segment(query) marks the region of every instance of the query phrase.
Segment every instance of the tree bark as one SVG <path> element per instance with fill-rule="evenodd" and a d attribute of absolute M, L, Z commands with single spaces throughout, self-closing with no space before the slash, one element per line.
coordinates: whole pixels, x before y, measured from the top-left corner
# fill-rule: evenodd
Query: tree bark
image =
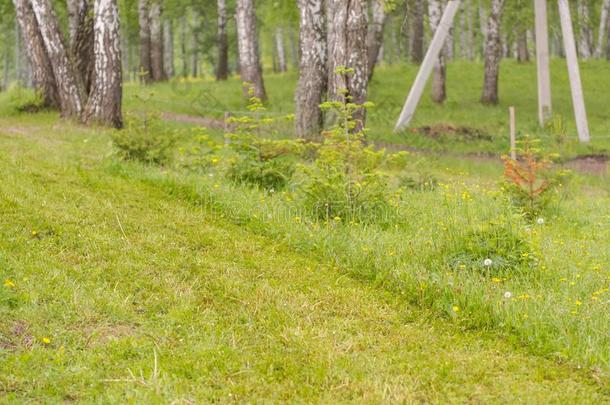
<path fill-rule="evenodd" d="M 182 16 L 180 20 L 180 49 L 182 64 L 182 76 L 187 78 L 188 74 L 188 66 L 187 53 L 186 30 L 186 17 Z"/>
<path fill-rule="evenodd" d="M 173 25 L 173 21 L 167 18 L 163 23 L 163 41 L 164 39 L 163 52 L 164 56 L 163 65 L 166 79 L 174 76 L 174 44 Z"/>
<path fill-rule="evenodd" d="M 79 0 L 77 4 L 77 12 L 75 20 L 76 30 L 72 49 L 71 47 L 70 52 L 77 77 L 78 84 L 83 88 L 86 95 L 90 92 L 94 67 L 94 24 L 93 5 L 92 0 Z"/>
<path fill-rule="evenodd" d="M 32 8 L 36 17 L 40 33 L 44 42 L 46 51 L 53 70 L 59 96 L 61 111 L 61 116 L 65 118 L 72 117 L 79 117 L 83 109 L 83 102 L 84 96 L 78 86 L 74 70 L 68 58 L 68 54 L 65 48 L 58 21 L 51 4 L 50 0 L 31 0 Z"/>
<path fill-rule="evenodd" d="M 424 0 L 415 0 L 415 6 L 413 20 L 411 42 L 411 59 L 413 63 L 419 64 L 423 61 L 424 53 L 423 47 L 424 37 L 424 17 L 425 9 Z"/>
<path fill-rule="evenodd" d="M 149 5 L 148 0 L 138 0 L 138 7 L 139 28 L 140 46 L 140 78 L 143 83 L 147 84 L 151 82 L 152 78 L 151 44 L 151 35 L 149 13 Z"/>
<path fill-rule="evenodd" d="M 433 102 L 438 103 L 443 103 L 446 98 L 446 64 L 445 57 L 446 47 L 443 48 L 435 65 L 433 71 L 431 97 Z M 443 11 L 441 0 L 428 0 L 429 21 L 431 30 L 433 34 L 436 30 L 441 19 Z"/>
<path fill-rule="evenodd" d="M 228 45 L 227 22 L 226 0 L 217 0 L 218 16 L 217 41 L 218 55 L 216 74 L 216 80 L 227 80 L 229 72 L 228 61 Z"/>
<path fill-rule="evenodd" d="M 95 32 L 94 44 L 95 65 L 92 91 L 84 111 L 82 119 L 84 123 L 98 123 L 118 128 L 122 127 L 121 105 L 122 101 L 122 78 L 120 32 L 119 14 L 117 0 L 95 0 L 94 8 Z"/>
<path fill-rule="evenodd" d="M 367 18 L 367 0 L 330 0 L 328 10 L 332 10 L 328 21 L 332 27 L 328 34 L 329 54 L 329 99 L 336 101 L 347 101 L 357 104 L 365 103 L 367 95 L 368 79 Z M 358 132 L 365 126 L 366 112 L 365 108 L 360 108 L 352 115 L 357 124 L 353 132 Z M 354 70 L 352 74 L 336 74 L 336 68 L 343 67 Z"/>
<path fill-rule="evenodd" d="M 587 1 L 583 0 L 578 0 L 577 5 L 579 25 L 580 26 L 579 41 L 578 51 L 582 59 L 589 59 L 592 55 L 593 33 L 591 27 L 590 15 L 588 6 Z"/>
<path fill-rule="evenodd" d="M 595 52 L 595 58 L 601 58 L 602 54 L 603 45 L 604 39 L 607 33 L 608 16 L 610 9 L 610 0 L 603 0 L 602 7 L 600 15 L 600 22 L 596 47 Z"/>
<path fill-rule="evenodd" d="M 280 72 L 286 72 L 287 70 L 286 52 L 285 50 L 283 30 L 282 27 L 277 27 L 275 31 L 275 39 L 277 51 L 278 63 L 278 67 Z"/>
<path fill-rule="evenodd" d="M 386 21 L 385 4 L 383 0 L 372 0 L 372 16 L 373 18 L 372 23 L 369 28 L 368 39 L 368 80 L 370 81 L 373 76 L 375 67 L 377 63 L 381 48 L 382 48 L 384 36 L 384 30 Z"/>
<path fill-rule="evenodd" d="M 238 36 L 238 43 L 241 75 L 242 81 L 247 83 L 252 87 L 254 96 L 264 101 L 267 100 L 267 97 L 263 79 L 258 47 L 255 10 L 254 5 L 254 0 L 237 0 L 236 17 Z M 244 88 L 244 97 L 248 98 L 251 97 L 248 88 Z"/>
<path fill-rule="evenodd" d="M 504 4 L 504 0 L 492 0 L 490 13 L 487 28 L 487 35 L 485 51 L 485 70 L 483 90 L 481 100 L 482 104 L 498 104 L 498 86 L 499 68 L 501 57 L 500 28 L 501 17 Z"/>
<path fill-rule="evenodd" d="M 606 55 L 606 59 L 610 61 L 610 10 L 608 13 L 607 32 Z"/>
<path fill-rule="evenodd" d="M 296 133 L 298 137 L 309 139 L 318 137 L 323 125 L 323 114 L 319 106 L 324 100 L 328 79 L 327 64 L 327 36 L 324 0 L 299 0 L 298 4 L 300 13 L 300 31 L 299 40 L 301 51 L 301 55 L 299 71 L 299 79 L 295 96 L 296 100 Z"/>
<path fill-rule="evenodd" d="M 527 30 L 521 28 L 517 35 L 517 58 L 518 62 L 523 63 L 530 61 L 530 55 L 528 45 Z"/>
<path fill-rule="evenodd" d="M 161 18 L 161 7 L 160 0 L 151 0 L 149 15 L 150 27 L 150 44 L 152 76 L 152 81 L 163 81 L 167 79 L 167 77 L 164 69 L 163 58 L 164 60 L 162 27 Z"/>
<path fill-rule="evenodd" d="M 21 29 L 26 46 L 25 47 L 32 70 L 32 84 L 35 90 L 39 92 L 43 98 L 43 106 L 51 108 L 60 108 L 59 96 L 51 62 L 47 54 L 42 36 L 41 36 L 37 21 L 30 3 L 28 0 L 12 0 L 15 6 L 17 19 Z"/>

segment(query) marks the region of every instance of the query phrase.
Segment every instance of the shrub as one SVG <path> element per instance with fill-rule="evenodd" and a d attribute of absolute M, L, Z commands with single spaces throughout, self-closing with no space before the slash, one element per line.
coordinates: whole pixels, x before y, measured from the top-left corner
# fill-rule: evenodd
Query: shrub
<path fill-rule="evenodd" d="M 371 104 L 353 104 L 349 95 L 343 90 L 344 100 L 324 103 L 321 107 L 334 112 L 337 118 L 337 123 L 331 130 L 324 133 L 324 140 L 318 151 L 318 157 L 313 164 L 300 166 L 300 178 L 296 185 L 298 198 L 314 217 L 323 220 L 342 220 L 360 222 L 379 222 L 383 219 L 388 219 L 388 215 L 393 211 L 389 201 L 386 177 L 379 170 L 386 159 L 385 151 L 377 151 L 371 146 L 367 146 L 364 141 L 364 129 L 359 129 L 360 124 L 352 118 L 357 110 L 370 107 Z"/>
<path fill-rule="evenodd" d="M 180 149 L 180 152 L 183 157 L 181 164 L 182 167 L 195 171 L 207 171 L 213 167 L 217 166 L 221 160 L 219 154 L 222 149 L 222 145 L 212 140 L 206 132 L 205 128 L 195 128 L 194 131 L 193 143 L 189 147 Z"/>
<path fill-rule="evenodd" d="M 171 160 L 172 152 L 177 140 L 176 134 L 164 127 L 158 115 L 146 113 L 141 116 L 135 115 L 127 115 L 126 124 L 124 130 L 116 130 L 112 132 L 111 138 L 119 157 L 124 160 L 134 160 L 149 164 L 155 164 L 162 165 L 167 163 Z"/>
<path fill-rule="evenodd" d="M 9 88 L 8 95 L 8 102 L 11 109 L 18 112 L 23 112 L 34 113 L 44 109 L 44 100 L 41 94 L 23 87 L 19 84 L 14 84 Z"/>
<path fill-rule="evenodd" d="M 565 173 L 552 171 L 551 165 L 553 156 L 543 154 L 534 145 L 539 142 L 526 137 L 521 146 L 517 151 L 519 158 L 514 160 L 507 156 L 502 157 L 504 165 L 504 182 L 501 190 L 507 193 L 513 204 L 520 208 L 526 216 L 532 219 L 552 203 L 561 179 Z"/>

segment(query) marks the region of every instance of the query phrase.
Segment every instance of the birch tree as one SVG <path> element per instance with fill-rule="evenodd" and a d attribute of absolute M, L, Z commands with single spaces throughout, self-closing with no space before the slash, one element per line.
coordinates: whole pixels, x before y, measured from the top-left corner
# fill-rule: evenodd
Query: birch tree
<path fill-rule="evenodd" d="M 276 27 L 275 32 L 275 42 L 277 51 L 278 63 L 278 70 L 281 72 L 286 72 L 287 70 L 286 52 L 285 50 L 283 30 L 282 27 Z"/>
<path fill-rule="evenodd" d="M 298 0 L 298 4 L 300 15 L 299 41 L 301 50 L 301 56 L 299 70 L 299 79 L 295 96 L 296 106 L 296 132 L 298 137 L 303 138 L 317 137 L 322 129 L 323 121 L 323 115 L 319 106 L 324 101 L 327 85 L 328 76 L 327 69 L 327 36 L 324 0 Z"/>
<path fill-rule="evenodd" d="M 139 37 L 140 41 L 140 79 L 145 83 L 149 83 L 152 78 L 151 49 L 151 35 L 149 15 L 149 5 L 148 0 L 138 0 Z"/>
<path fill-rule="evenodd" d="M 84 90 L 85 94 L 89 94 L 91 86 L 94 66 L 94 33 L 93 4 L 92 0 L 71 0 L 76 2 L 75 16 L 71 17 L 73 20 L 71 24 L 75 24 L 75 29 L 74 36 L 70 50 L 71 59 L 73 62 L 77 80 L 79 84 Z"/>
<path fill-rule="evenodd" d="M 424 39 L 424 21 L 425 7 L 424 0 L 415 0 L 414 13 L 412 21 L 411 50 L 411 62 L 419 64 L 422 62 L 424 55 L 423 45 Z"/>
<path fill-rule="evenodd" d="M 262 100 L 266 100 L 267 98 L 259 55 L 257 31 L 256 26 L 256 18 L 254 4 L 254 0 L 237 0 L 236 15 L 238 38 L 239 57 L 242 81 L 247 83 L 253 88 L 254 96 Z M 249 99 L 248 89 L 244 87 L 244 96 Z"/>
<path fill-rule="evenodd" d="M 16 17 L 23 34 L 23 38 L 26 44 L 25 48 L 29 59 L 32 71 L 32 82 L 34 89 L 42 95 L 44 107 L 59 108 L 60 106 L 59 96 L 51 63 L 46 51 L 43 39 L 38 28 L 38 24 L 29 0 L 13 0 L 16 12 Z"/>
<path fill-rule="evenodd" d="M 499 68 L 501 57 L 500 26 L 502 11 L 504 4 L 504 0 L 492 0 L 490 13 L 487 25 L 487 34 L 485 50 L 485 69 L 483 91 L 481 101 L 484 104 L 498 104 L 498 86 Z"/>
<path fill-rule="evenodd" d="M 71 117 L 79 117 L 83 109 L 83 102 L 84 96 L 81 89 L 78 88 L 75 72 L 69 60 L 67 51 L 64 46 L 64 41 L 62 37 L 57 18 L 49 0 L 31 0 L 31 4 L 38 23 L 39 30 L 43 40 L 48 57 L 52 67 L 58 92 L 61 109 L 61 116 L 66 118 Z"/>
<path fill-rule="evenodd" d="M 368 41 L 368 81 L 373 77 L 374 71 L 383 43 L 384 31 L 386 20 L 385 4 L 384 0 L 372 0 L 372 21 L 369 28 Z"/>
<path fill-rule="evenodd" d="M 170 18 L 163 21 L 163 66 L 166 79 L 173 77 L 175 73 L 174 68 L 174 47 L 173 22 Z"/>
<path fill-rule="evenodd" d="M 329 31 L 328 39 L 329 53 L 329 99 L 337 101 L 343 101 L 346 96 L 352 103 L 361 104 L 366 101 L 368 82 L 367 18 L 367 0 L 329 0 L 329 24 L 333 27 Z M 362 108 L 355 112 L 353 117 L 357 124 L 355 131 L 359 131 L 365 125 L 366 111 Z M 351 70 L 351 73 L 335 74 L 338 67 L 344 67 Z"/>
<path fill-rule="evenodd" d="M 226 80 L 228 77 L 228 46 L 227 23 L 227 17 L 226 0 L 217 0 L 218 19 L 217 36 L 218 57 L 216 71 L 216 80 Z"/>
<path fill-rule="evenodd" d="M 610 0 L 604 0 L 602 4 L 600 15 L 600 22 L 598 34 L 597 42 L 595 50 L 595 58 L 601 58 L 604 40 L 607 34 L 608 15 L 610 10 Z"/>
<path fill-rule="evenodd" d="M 438 59 L 435 64 L 433 71 L 432 86 L 431 98 L 436 103 L 443 103 L 446 98 L 446 64 L 445 55 L 446 47 L 443 47 Z M 443 2 L 440 0 L 428 0 L 428 6 L 429 22 L 432 33 L 435 32 L 441 19 L 443 11 Z"/>
<path fill-rule="evenodd" d="M 588 2 L 584 0 L 577 0 L 577 10 L 580 29 L 578 47 L 579 54 L 582 59 L 589 59 L 592 55 L 593 33 L 591 27 L 589 8 Z"/>
<path fill-rule="evenodd" d="M 95 0 L 94 9 L 95 32 L 94 45 L 95 65 L 92 90 L 82 117 L 84 123 L 100 123 L 118 128 L 122 127 L 121 103 L 122 97 L 122 86 L 120 32 L 119 14 L 116 0 Z"/>
<path fill-rule="evenodd" d="M 161 15 L 162 10 L 160 0 L 152 0 L 150 4 L 149 14 L 150 36 L 150 49 L 151 71 L 152 81 L 162 81 L 167 79 L 164 68 L 164 62 L 163 41 Z"/>

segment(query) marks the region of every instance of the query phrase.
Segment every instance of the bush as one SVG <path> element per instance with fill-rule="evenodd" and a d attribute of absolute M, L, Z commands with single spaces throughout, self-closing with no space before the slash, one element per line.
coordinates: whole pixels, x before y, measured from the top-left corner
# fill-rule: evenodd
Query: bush
<path fill-rule="evenodd" d="M 33 113 L 38 112 L 44 109 L 44 100 L 41 94 L 29 89 L 24 88 L 19 84 L 13 84 L 8 91 L 8 104 L 11 109 L 17 112 L 24 112 Z"/>
<path fill-rule="evenodd" d="M 360 109 L 369 107 L 370 103 L 362 105 L 351 103 L 350 98 L 344 91 L 344 101 L 323 103 L 322 108 L 333 111 L 337 117 L 337 124 L 333 129 L 324 133 L 324 140 L 318 151 L 318 157 L 313 164 L 300 166 L 300 178 L 296 185 L 298 198 L 313 216 L 326 221 L 337 220 L 371 223 L 389 219 L 393 210 L 389 201 L 387 181 L 379 169 L 387 159 L 385 151 L 378 151 L 364 143 L 364 129 L 359 129 L 359 125 L 353 118 L 355 112 Z"/>
<path fill-rule="evenodd" d="M 555 199 L 558 188 L 561 184 L 561 179 L 565 176 L 565 172 L 557 172 L 552 170 L 551 166 L 553 156 L 543 154 L 534 145 L 539 142 L 526 137 L 521 146 L 517 151 L 519 158 L 514 160 L 507 156 L 502 157 L 504 165 L 504 179 L 502 190 L 507 193 L 512 203 L 520 209 L 530 219 L 535 217 L 547 208 Z"/>
<path fill-rule="evenodd" d="M 111 137 L 113 144 L 117 151 L 117 155 L 124 160 L 134 160 L 149 164 L 155 164 L 162 165 L 171 161 L 173 149 L 176 143 L 177 138 L 175 133 L 165 128 L 162 123 L 158 115 L 146 113 L 141 116 L 135 115 L 127 115 L 126 124 L 124 130 L 116 130 L 112 132 Z"/>
<path fill-rule="evenodd" d="M 204 128 L 193 128 L 194 133 L 193 144 L 187 148 L 181 148 L 180 152 L 183 157 L 181 164 L 181 166 L 187 169 L 200 172 L 205 172 L 218 165 L 221 161 L 219 154 L 224 147 L 211 139 L 206 133 Z"/>

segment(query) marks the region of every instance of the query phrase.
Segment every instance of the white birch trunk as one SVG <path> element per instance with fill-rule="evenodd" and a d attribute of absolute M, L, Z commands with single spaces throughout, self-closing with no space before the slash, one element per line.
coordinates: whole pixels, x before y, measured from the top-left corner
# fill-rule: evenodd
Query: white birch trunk
<path fill-rule="evenodd" d="M 487 34 L 485 50 L 485 72 L 483 90 L 481 101 L 484 104 L 498 104 L 498 89 L 499 67 L 501 58 L 500 27 L 502 12 L 504 4 L 504 0 L 492 0 L 490 14 L 487 26 Z"/>
<path fill-rule="evenodd" d="M 255 96 L 262 100 L 266 100 L 267 98 L 262 72 L 261 62 L 259 56 L 255 9 L 253 0 L 237 0 L 236 17 L 238 36 L 238 45 L 240 65 L 242 81 L 250 84 L 253 88 Z M 244 90 L 244 97 L 249 98 L 250 96 L 247 87 Z"/>
<path fill-rule="evenodd" d="M 606 38 L 607 34 L 608 13 L 610 9 L 610 0 L 603 0 L 602 7 L 600 15 L 600 22 L 598 34 L 597 42 L 595 50 L 595 55 L 594 53 L 595 58 L 602 58 L 602 53 L 604 42 Z"/>
<path fill-rule="evenodd" d="M 279 72 L 286 72 L 287 68 L 286 53 L 285 48 L 283 31 L 282 27 L 277 27 L 275 31 L 275 39 L 277 52 Z"/>

